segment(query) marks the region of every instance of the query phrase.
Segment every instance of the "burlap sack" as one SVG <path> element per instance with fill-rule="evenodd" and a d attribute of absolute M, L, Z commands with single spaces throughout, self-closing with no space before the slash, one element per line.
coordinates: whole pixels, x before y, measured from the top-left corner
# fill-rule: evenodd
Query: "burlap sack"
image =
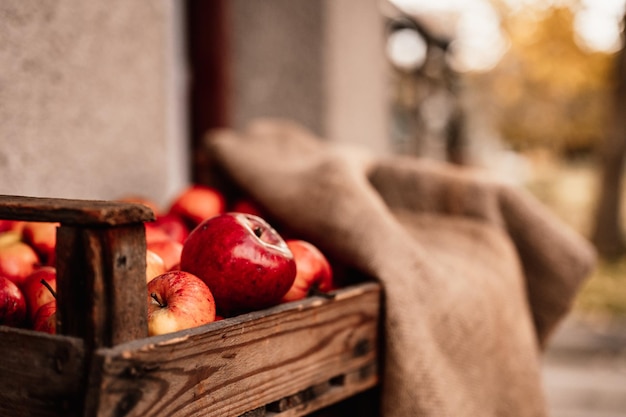
<path fill-rule="evenodd" d="M 330 144 L 287 121 L 261 120 L 244 132 L 224 130 L 209 133 L 206 144 L 217 165 L 274 217 L 337 258 L 380 280 L 384 289 L 384 357 L 381 414 L 387 417 L 428 416 L 437 417 L 546 416 L 546 409 L 540 376 L 540 354 L 554 328 L 568 311 L 578 288 L 596 262 L 592 247 L 521 189 L 500 183 L 474 170 L 409 157 L 375 157 L 360 150 Z"/>

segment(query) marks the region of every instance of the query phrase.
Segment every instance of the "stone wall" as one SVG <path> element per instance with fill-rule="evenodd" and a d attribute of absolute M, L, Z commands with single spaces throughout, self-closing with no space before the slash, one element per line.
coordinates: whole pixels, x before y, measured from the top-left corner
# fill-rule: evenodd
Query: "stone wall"
<path fill-rule="evenodd" d="M 28 0 L 4 0 L 0 7 L 0 193 L 75 198 L 113 199 L 128 194 L 143 194 L 162 203 L 186 181 L 184 102 L 181 91 L 183 61 L 180 57 L 180 11 L 173 0 L 134 2 L 122 0 L 91 2 L 79 0 L 48 1 Z"/>

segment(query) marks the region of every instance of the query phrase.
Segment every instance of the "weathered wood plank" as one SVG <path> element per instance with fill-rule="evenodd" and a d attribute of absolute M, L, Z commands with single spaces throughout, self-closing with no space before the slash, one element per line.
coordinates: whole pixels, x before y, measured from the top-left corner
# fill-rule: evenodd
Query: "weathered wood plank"
<path fill-rule="evenodd" d="M 95 394 L 89 397 L 98 404 L 91 404 L 89 409 L 99 416 L 238 416 L 299 392 L 334 381 L 325 393 L 317 397 L 317 408 L 376 384 L 377 373 L 363 370 L 376 369 L 380 300 L 380 287 L 372 282 L 337 291 L 335 299 L 316 297 L 221 321 L 169 335 L 147 338 L 96 351 L 93 367 L 102 372 L 92 372 L 91 388 Z M 301 415 L 293 408 L 286 415 Z"/>
<path fill-rule="evenodd" d="M 84 359 L 85 354 L 82 340 L 69 337 L 54 336 L 43 333 L 0 326 L 0 416 L 13 416 L 46 417 L 77 416 L 82 415 L 82 400 L 84 393 L 84 384 L 86 380 Z"/>
<path fill-rule="evenodd" d="M 292 402 L 280 400 L 276 403 L 266 407 L 267 411 L 263 417 L 297 417 L 307 415 L 313 412 L 346 399 L 375 386 L 378 382 L 378 374 L 376 360 L 359 369 L 346 374 L 327 383 L 314 386 L 299 393 L 299 396 L 304 397 L 304 400 Z M 356 414 L 352 413 L 348 415 L 362 416 L 362 414 Z"/>
<path fill-rule="evenodd" d="M 62 224 L 57 232 L 58 309 L 59 333 L 83 338 L 88 351 L 101 347 L 111 346 L 132 340 L 147 337 L 147 307 L 145 295 L 146 242 L 144 224 L 134 224 L 114 227 L 96 228 L 66 226 Z"/>
<path fill-rule="evenodd" d="M 0 219 L 32 221 L 60 222 L 69 225 L 109 225 L 113 226 L 151 221 L 155 220 L 155 215 L 149 207 L 139 204 L 109 201 L 48 198 L 20 196 L 0 195 Z"/>

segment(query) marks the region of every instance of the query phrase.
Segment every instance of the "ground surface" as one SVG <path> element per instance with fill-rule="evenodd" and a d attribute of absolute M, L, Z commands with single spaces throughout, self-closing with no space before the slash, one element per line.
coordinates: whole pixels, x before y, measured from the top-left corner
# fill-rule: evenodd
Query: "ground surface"
<path fill-rule="evenodd" d="M 544 359 L 543 374 L 545 389 L 552 417 L 626 417 L 626 322 L 595 322 L 573 315 L 568 318 L 559 329 Z"/>
<path fill-rule="evenodd" d="M 552 417 L 626 417 L 626 256 L 622 259 L 610 262 L 599 258 L 598 266 L 578 295 L 574 310 L 561 325 L 551 342 L 543 362 L 543 375 L 546 393 Z M 537 153 L 528 158 L 527 187 L 567 223 L 588 238 L 593 222 L 593 212 L 598 192 L 598 177 L 597 166 L 591 160 L 572 162 L 561 161 L 545 153 Z"/>

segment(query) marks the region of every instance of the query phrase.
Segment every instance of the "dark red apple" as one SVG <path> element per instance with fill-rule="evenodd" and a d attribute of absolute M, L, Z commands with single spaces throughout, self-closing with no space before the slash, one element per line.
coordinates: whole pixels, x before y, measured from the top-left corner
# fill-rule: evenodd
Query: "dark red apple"
<path fill-rule="evenodd" d="M 180 194 L 176 196 L 168 212 L 181 217 L 188 224 L 190 228 L 193 228 L 206 219 L 225 212 L 226 203 L 224 195 L 218 189 L 198 184 L 194 184 L 183 190 Z"/>
<path fill-rule="evenodd" d="M 40 307 L 35 314 L 33 326 L 33 330 L 54 334 L 56 333 L 56 319 L 57 305 L 56 300 L 52 300 L 45 304 Z"/>
<path fill-rule="evenodd" d="M 41 306 L 55 299 L 54 294 L 40 281 L 45 280 L 52 290 L 56 292 L 56 268 L 49 266 L 43 266 L 38 268 L 31 274 L 25 280 L 21 287 L 23 293 L 26 299 L 28 315 L 29 319 L 33 322 L 37 311 Z"/>
<path fill-rule="evenodd" d="M 235 212 L 239 212 L 258 216 L 262 218 L 266 218 L 266 214 L 264 212 L 259 206 L 259 205 L 248 198 L 243 197 L 238 199 L 232 204 L 231 211 Z"/>
<path fill-rule="evenodd" d="M 49 265 L 55 265 L 56 234 L 59 223 L 47 222 L 26 222 L 22 230 L 22 235 L 23 241 L 33 247 L 44 264 Z"/>
<path fill-rule="evenodd" d="M 29 245 L 21 241 L 13 241 L 0 246 L 0 274 L 13 281 L 16 285 L 21 286 L 28 275 L 30 275 L 41 263 L 39 257 L 33 248 Z"/>
<path fill-rule="evenodd" d="M 151 242 L 147 244 L 147 249 L 155 253 L 161 257 L 164 262 L 167 271 L 171 271 L 179 268 L 181 260 L 181 253 L 184 245 L 172 239 L 168 239 L 166 240 Z"/>
<path fill-rule="evenodd" d="M 166 213 L 168 214 L 159 215 L 153 224 L 168 235 L 172 239 L 182 244 L 186 239 L 191 231 L 185 222 L 180 216 L 173 213 Z"/>
<path fill-rule="evenodd" d="M 215 301 L 211 291 L 205 283 L 193 274 L 183 271 L 171 271 L 153 278 L 147 285 L 148 316 L 147 316 L 149 335 L 158 335 L 177 331 L 202 325 L 214 321 L 216 313 Z"/>
<path fill-rule="evenodd" d="M 192 231 L 184 245 L 181 256 L 181 269 L 195 274 L 207 284 L 213 293 L 220 314 L 231 315 L 240 312 L 260 309 L 279 303 L 293 283 L 296 273 L 296 266 L 291 252 L 282 238 L 266 221 L 257 216 L 231 212 L 207 219 Z"/>
<path fill-rule="evenodd" d="M 328 260 L 322 252 L 315 246 L 309 242 L 298 239 L 291 239 L 286 241 L 287 245 L 290 249 L 294 257 L 297 271 L 295 281 L 283 298 L 284 302 L 302 299 L 314 291 L 327 292 L 333 289 L 333 274 L 332 269 Z"/>
<path fill-rule="evenodd" d="M 27 312 L 26 301 L 24 295 L 15 283 L 4 276 L 0 276 L 0 324 L 10 326 L 19 327 L 24 324 Z"/>
<path fill-rule="evenodd" d="M 148 244 L 154 242 L 166 240 L 170 240 L 171 238 L 167 233 L 167 232 L 160 227 L 154 222 L 148 222 L 144 223 L 146 238 L 146 243 Z"/>
<path fill-rule="evenodd" d="M 11 231 L 16 232 L 20 235 L 25 222 L 23 221 L 12 220 L 0 219 L 0 233 Z"/>

